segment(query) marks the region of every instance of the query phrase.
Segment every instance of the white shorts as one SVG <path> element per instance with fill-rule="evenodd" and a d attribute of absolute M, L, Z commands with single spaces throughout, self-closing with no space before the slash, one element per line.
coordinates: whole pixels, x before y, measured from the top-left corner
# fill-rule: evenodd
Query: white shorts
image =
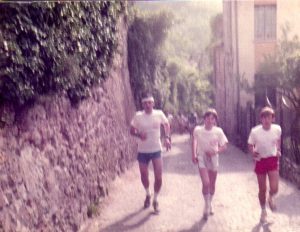
<path fill-rule="evenodd" d="M 206 168 L 213 171 L 217 171 L 219 166 L 219 156 L 218 154 L 211 157 L 204 154 L 202 155 L 198 155 L 198 167 L 201 168 Z"/>

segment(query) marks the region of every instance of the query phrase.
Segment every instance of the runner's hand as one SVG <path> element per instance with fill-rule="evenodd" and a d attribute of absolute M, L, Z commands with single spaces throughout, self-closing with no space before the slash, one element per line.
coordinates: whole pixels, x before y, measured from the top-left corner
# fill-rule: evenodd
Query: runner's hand
<path fill-rule="evenodd" d="M 281 151 L 277 150 L 276 156 L 279 157 L 281 157 Z"/>
<path fill-rule="evenodd" d="M 205 154 L 209 157 L 211 157 L 217 154 L 217 151 L 211 150 L 210 151 L 206 151 Z"/>
<path fill-rule="evenodd" d="M 139 136 L 138 137 L 143 141 L 145 141 L 147 138 L 147 134 L 144 132 L 139 132 Z"/>
<path fill-rule="evenodd" d="M 170 138 L 165 138 L 165 141 L 164 146 L 166 147 L 167 151 L 171 149 L 171 145 Z"/>
<path fill-rule="evenodd" d="M 195 156 L 192 157 L 192 162 L 195 164 L 199 163 L 198 162 L 198 158 Z"/>
<path fill-rule="evenodd" d="M 259 159 L 260 158 L 260 154 L 257 152 L 253 152 L 252 155 L 255 160 Z"/>

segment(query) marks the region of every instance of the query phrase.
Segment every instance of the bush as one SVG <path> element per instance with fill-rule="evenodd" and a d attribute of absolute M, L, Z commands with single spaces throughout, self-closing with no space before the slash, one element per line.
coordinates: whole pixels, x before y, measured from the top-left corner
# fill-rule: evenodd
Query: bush
<path fill-rule="evenodd" d="M 100 82 L 105 78 L 117 47 L 117 21 L 119 16 L 125 9 L 125 4 L 120 1 L 102 1 L 100 2 L 75 2 L 71 3 L 37 2 L 28 4 L 8 3 L 0 3 L 0 28 L 1 32 L 0 37 L 0 104 L 8 103 L 18 107 L 34 102 L 38 95 L 61 92 L 66 93 L 74 105 L 89 95 L 91 86 Z"/>

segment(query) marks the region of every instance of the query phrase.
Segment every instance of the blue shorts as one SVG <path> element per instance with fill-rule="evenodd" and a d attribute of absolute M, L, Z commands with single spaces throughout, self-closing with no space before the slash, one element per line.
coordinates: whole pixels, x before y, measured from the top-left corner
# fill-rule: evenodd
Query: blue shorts
<path fill-rule="evenodd" d="M 158 152 L 148 153 L 140 153 L 139 151 L 137 158 L 138 161 L 142 163 L 148 164 L 150 161 L 150 160 L 158 158 L 162 157 L 161 156 L 161 151 L 156 151 Z"/>

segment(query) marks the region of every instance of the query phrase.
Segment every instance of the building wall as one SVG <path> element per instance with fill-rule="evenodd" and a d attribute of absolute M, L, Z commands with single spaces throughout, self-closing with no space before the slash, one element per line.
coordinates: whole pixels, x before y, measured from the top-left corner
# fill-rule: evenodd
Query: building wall
<path fill-rule="evenodd" d="M 278 35 L 277 37 L 279 40 L 282 36 L 282 28 L 287 22 L 290 26 L 290 30 L 291 28 L 290 35 L 292 36 L 296 34 L 300 37 L 300 0 L 287 0 L 289 1 L 283 0 L 277 0 L 277 28 Z"/>
<path fill-rule="evenodd" d="M 226 126 L 226 117 L 224 117 L 226 114 L 226 106 L 224 105 L 224 101 L 226 98 L 226 92 L 224 86 L 225 86 L 224 65 L 224 51 L 223 46 L 222 44 L 214 48 L 214 75 L 215 95 L 215 106 L 217 110 L 219 115 L 223 115 L 218 120 L 219 125 L 223 128 Z"/>
<path fill-rule="evenodd" d="M 261 65 L 264 61 L 265 60 L 265 56 L 274 54 L 276 50 L 277 44 L 277 42 L 275 41 L 271 41 L 267 42 L 256 42 L 255 45 L 255 68 L 254 73 L 255 73 L 259 72 Z"/>
<path fill-rule="evenodd" d="M 238 1 L 238 44 L 239 54 L 238 58 L 239 66 L 239 75 L 242 79 L 246 79 L 251 86 L 254 82 L 255 58 L 254 29 L 254 1 Z M 253 94 L 249 93 L 242 89 L 241 88 L 240 95 L 240 106 L 245 107 L 248 101 L 254 102 Z"/>
<path fill-rule="evenodd" d="M 224 36 L 223 41 L 224 43 L 222 48 L 224 53 L 220 52 L 221 46 L 218 52 L 220 59 L 224 59 L 224 70 L 215 71 L 216 79 L 216 109 L 222 113 L 222 123 L 226 132 L 230 135 L 236 134 L 239 130 L 239 126 L 237 122 L 241 112 L 246 108 L 255 105 L 255 97 L 254 93 L 243 89 L 239 82 L 244 79 L 252 87 L 255 80 L 255 74 L 259 72 L 260 66 L 266 55 L 274 53 L 278 44 L 278 40 L 282 34 L 281 27 L 287 23 L 290 23 L 291 32 L 291 36 L 296 34 L 300 36 L 300 0 L 249 0 L 245 1 L 231 0 L 223 0 L 223 24 Z M 266 41 L 260 41 L 255 39 L 255 5 L 273 5 L 276 4 L 276 19 L 277 23 L 276 30 L 276 38 Z M 224 91 L 219 89 L 224 87 Z M 222 83 L 222 87 L 218 82 Z"/>

